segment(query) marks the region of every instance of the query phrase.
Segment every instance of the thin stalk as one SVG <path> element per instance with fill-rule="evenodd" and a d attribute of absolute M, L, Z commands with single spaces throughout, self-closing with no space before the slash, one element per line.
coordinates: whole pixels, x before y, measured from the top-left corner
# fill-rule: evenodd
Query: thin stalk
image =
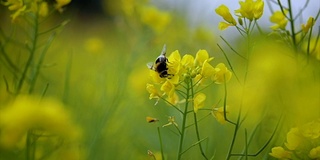
<path fill-rule="evenodd" d="M 163 147 L 162 139 L 160 131 L 160 129 L 161 128 L 157 127 L 158 134 L 160 143 L 160 147 L 162 160 L 165 160 L 164 156 Z"/>
<path fill-rule="evenodd" d="M 17 92 L 15 93 L 19 94 L 20 93 L 28 71 L 34 58 L 36 50 L 36 48 L 38 41 L 38 33 L 39 29 L 38 22 L 38 14 L 35 14 L 34 18 L 33 16 L 32 16 L 34 19 L 34 27 L 32 40 L 32 44 L 29 57 L 28 58 L 25 66 L 22 72 L 22 74 L 17 86 Z"/>
<path fill-rule="evenodd" d="M 294 19 L 292 11 L 291 0 L 288 0 L 288 7 L 289 15 L 290 19 L 289 17 L 291 31 L 291 35 L 293 44 L 294 50 L 297 51 L 297 47 L 296 42 L 297 44 L 296 40 L 295 31 L 294 23 Z"/>
<path fill-rule="evenodd" d="M 183 113 L 182 112 L 183 117 L 182 122 L 182 127 L 180 139 L 179 144 L 178 154 L 178 158 L 176 159 L 180 160 L 182 156 L 183 153 L 182 152 L 183 143 L 185 134 L 187 115 L 188 107 L 189 103 L 190 89 L 190 85 L 191 84 L 187 83 L 186 94 L 187 95 L 186 98 L 185 109 Z"/>
<path fill-rule="evenodd" d="M 32 93 L 34 89 L 36 83 L 40 70 L 40 69 L 42 65 L 47 52 L 54 39 L 56 34 L 54 32 L 49 38 L 47 41 L 47 42 L 44 49 L 43 50 L 41 54 L 37 65 L 34 70 L 34 73 L 32 77 L 30 86 L 29 91 L 29 93 Z"/>
<path fill-rule="evenodd" d="M 194 112 L 193 111 L 194 119 L 195 129 L 197 137 L 197 140 L 200 141 L 201 137 L 200 139 L 199 126 L 198 128 L 197 114 Z M 199 143 L 199 148 L 202 155 L 206 160 L 208 160 L 208 159 L 205 154 L 202 147 L 201 143 Z M 191 89 L 191 97 L 193 100 L 194 96 L 194 93 L 193 86 Z M 191 79 L 190 81 L 191 85 L 192 87 L 193 85 L 193 83 Z"/>

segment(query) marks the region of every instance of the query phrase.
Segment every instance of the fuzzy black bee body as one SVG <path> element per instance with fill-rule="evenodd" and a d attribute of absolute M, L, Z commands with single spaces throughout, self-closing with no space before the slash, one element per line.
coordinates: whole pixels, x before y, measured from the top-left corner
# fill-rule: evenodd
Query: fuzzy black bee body
<path fill-rule="evenodd" d="M 154 63 L 155 64 L 149 65 L 148 65 L 150 69 L 154 70 L 155 71 L 159 74 L 159 77 L 164 78 L 168 78 L 166 77 L 172 76 L 172 74 L 168 74 L 168 68 L 167 66 L 168 60 L 166 56 L 165 57 L 166 53 L 166 45 L 164 45 L 163 49 L 160 55 L 161 56 L 158 56 Z"/>

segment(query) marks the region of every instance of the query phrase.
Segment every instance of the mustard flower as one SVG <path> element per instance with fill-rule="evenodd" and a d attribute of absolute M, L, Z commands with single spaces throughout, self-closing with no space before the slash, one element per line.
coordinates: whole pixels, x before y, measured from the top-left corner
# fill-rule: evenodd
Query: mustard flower
<path fill-rule="evenodd" d="M 316 147 L 311 149 L 309 153 L 309 157 L 312 159 L 320 159 L 320 146 L 318 146 Z"/>
<path fill-rule="evenodd" d="M 168 61 L 171 63 L 167 63 L 168 67 L 168 74 L 175 75 L 177 75 L 172 77 L 171 77 L 167 79 L 169 81 L 173 83 L 173 84 L 177 84 L 179 81 L 179 74 L 181 66 L 181 58 L 180 54 L 178 50 L 177 50 L 173 52 L 172 52 L 168 58 Z"/>
<path fill-rule="evenodd" d="M 272 16 L 271 15 L 270 20 L 272 23 L 276 23 L 272 26 L 271 25 L 271 29 L 274 30 L 280 29 L 285 30 L 286 26 L 288 21 L 285 15 L 284 15 L 285 14 L 289 13 L 288 12 L 288 10 L 284 10 L 284 13 L 283 15 L 283 13 L 281 12 L 283 11 L 278 11 L 274 12 Z"/>
<path fill-rule="evenodd" d="M 202 66 L 205 61 L 209 62 L 215 58 L 211 57 L 209 59 L 209 55 L 207 51 L 205 50 L 199 50 L 196 54 L 195 60 L 195 64 L 201 66 Z"/>
<path fill-rule="evenodd" d="M 285 143 L 286 147 L 290 150 L 294 150 L 301 144 L 303 140 L 300 135 L 299 129 L 297 128 L 292 128 L 287 134 L 287 142 Z"/>
<path fill-rule="evenodd" d="M 72 1 L 70 0 L 56 0 L 56 2 L 55 9 L 59 11 L 60 12 L 64 11 L 63 10 L 63 7 L 67 5 Z"/>
<path fill-rule="evenodd" d="M 235 11 L 238 15 L 238 16 L 242 18 L 246 18 L 250 20 L 251 21 L 259 19 L 262 16 L 264 7 L 264 2 L 261 0 L 255 0 L 257 1 L 250 0 L 246 0 L 244 1 L 239 1 L 240 7 L 239 9 Z"/>
<path fill-rule="evenodd" d="M 171 17 L 169 13 L 162 11 L 158 10 L 156 7 L 152 6 L 143 6 L 140 11 L 141 21 L 141 22 L 145 24 L 155 31 L 157 33 L 161 33 L 170 22 L 171 21 Z"/>
<path fill-rule="evenodd" d="M 217 108 L 213 108 L 211 114 L 212 112 L 212 114 L 219 123 L 224 124 L 226 123 L 225 116 L 224 118 L 224 114 L 225 110 L 224 112 L 224 107 L 221 107 Z M 227 110 L 226 112 L 228 113 Z"/>
<path fill-rule="evenodd" d="M 154 99 L 152 98 L 159 99 L 160 97 L 160 95 L 154 85 L 150 84 L 147 84 L 146 88 L 149 93 L 150 94 L 149 99 Z"/>
<path fill-rule="evenodd" d="M 172 125 L 176 126 L 177 128 L 178 126 L 178 125 L 175 121 L 175 117 L 173 116 L 169 116 L 168 119 L 168 123 L 162 126 L 162 127 L 166 127 Z"/>
<path fill-rule="evenodd" d="M 215 71 L 214 67 L 209 64 L 207 60 L 206 59 L 202 66 L 201 70 L 201 74 L 203 78 L 208 78 L 212 77 L 215 73 Z"/>
<path fill-rule="evenodd" d="M 69 141 L 77 140 L 80 136 L 79 128 L 75 126 L 70 117 L 68 113 L 60 102 L 54 99 L 47 98 L 43 98 L 31 96 L 18 96 L 13 102 L 9 104 L 0 111 L 0 124 L 1 128 L 0 139 L 0 145 L 6 148 L 11 148 L 20 142 L 27 133 L 28 129 L 40 129 L 45 131 L 59 136 Z"/>
<path fill-rule="evenodd" d="M 156 118 L 152 118 L 154 117 L 147 116 L 146 119 L 147 122 L 150 123 L 158 122 L 159 120 Z"/>
<path fill-rule="evenodd" d="M 220 22 L 219 25 L 219 29 L 222 30 L 223 30 L 230 26 L 234 26 L 237 25 L 236 21 L 232 16 L 230 12 L 228 7 L 224 5 L 220 5 L 219 7 L 215 9 L 215 12 L 223 18 L 226 22 Z"/>
<path fill-rule="evenodd" d="M 221 63 L 219 63 L 215 68 L 215 73 L 212 77 L 212 79 L 215 83 L 220 84 L 224 83 L 229 81 L 232 75 L 232 71 L 231 73 L 226 67 L 225 64 Z"/>
<path fill-rule="evenodd" d="M 46 2 L 41 2 L 39 7 L 39 11 L 38 11 L 40 16 L 45 17 L 47 16 L 49 11 L 48 8 L 48 3 Z"/>
<path fill-rule="evenodd" d="M 315 24 L 315 21 L 313 17 L 309 17 L 309 18 L 306 24 L 302 24 L 301 27 L 302 31 L 305 33 L 307 33 L 311 27 Z"/>
<path fill-rule="evenodd" d="M 203 93 L 200 93 L 196 94 L 193 101 L 194 105 L 194 112 L 197 113 L 197 112 L 201 107 L 202 109 L 204 105 L 204 101 L 206 100 L 206 95 Z"/>
<path fill-rule="evenodd" d="M 175 88 L 174 84 L 173 84 L 169 81 L 165 81 L 162 85 L 160 90 L 166 93 L 166 96 L 167 94 L 169 98 L 170 97 L 174 96 Z"/>
<path fill-rule="evenodd" d="M 319 120 L 317 121 L 313 121 L 306 124 L 301 127 L 300 126 L 301 130 L 300 133 L 301 131 L 301 133 L 304 137 L 312 139 L 316 139 L 320 137 L 320 122 Z"/>
<path fill-rule="evenodd" d="M 15 11 L 12 15 L 11 13 L 12 21 L 13 21 L 19 16 L 24 14 L 26 12 L 27 6 L 25 5 L 24 4 L 22 0 L 9 0 L 3 3 L 6 6 L 8 6 L 8 9 L 11 11 Z"/>
<path fill-rule="evenodd" d="M 276 158 L 280 159 L 284 159 L 288 160 L 291 159 L 291 154 L 293 154 L 289 151 L 286 151 L 283 147 L 277 146 L 279 147 L 273 147 L 271 151 L 272 152 L 268 154 Z"/>

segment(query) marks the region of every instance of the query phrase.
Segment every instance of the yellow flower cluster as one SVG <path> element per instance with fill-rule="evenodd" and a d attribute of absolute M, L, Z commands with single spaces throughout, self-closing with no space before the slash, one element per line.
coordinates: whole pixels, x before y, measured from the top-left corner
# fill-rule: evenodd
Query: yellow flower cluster
<path fill-rule="evenodd" d="M 226 82 L 231 78 L 232 74 L 226 67 L 223 63 L 218 64 L 215 68 L 209 62 L 213 60 L 213 57 L 209 57 L 208 51 L 204 50 L 200 50 L 197 52 L 195 57 L 189 54 L 184 55 L 182 58 L 178 50 L 176 50 L 169 55 L 167 65 L 168 69 L 167 71 L 169 76 L 165 78 L 160 78 L 159 73 L 153 70 L 150 70 L 150 76 L 152 80 L 153 84 L 147 83 L 147 90 L 150 94 L 149 99 L 158 99 L 166 96 L 168 102 L 175 105 L 179 102 L 179 98 L 175 90 L 184 82 L 188 83 L 191 82 L 192 86 L 199 85 L 206 85 L 206 82 L 210 81 L 219 84 Z M 194 96 L 194 110 L 196 113 L 198 109 L 203 107 L 203 102 L 206 98 L 205 94 L 199 93 Z"/>
<path fill-rule="evenodd" d="M 171 17 L 169 13 L 162 11 L 153 6 L 144 6 L 140 8 L 140 16 L 141 22 L 148 26 L 152 29 L 157 33 L 161 33 L 170 22 L 171 21 Z"/>
<path fill-rule="evenodd" d="M 271 15 L 270 20 L 272 23 L 276 23 L 272 26 L 271 27 L 272 30 L 282 29 L 280 30 L 285 30 L 285 28 L 287 24 L 288 20 L 287 21 L 286 15 L 288 12 L 288 10 L 284 10 L 284 12 L 280 11 L 278 11 L 274 12 L 272 16 Z"/>
<path fill-rule="evenodd" d="M 81 134 L 79 128 L 75 126 L 66 110 L 63 107 L 61 103 L 53 99 L 45 98 L 47 99 L 42 99 L 38 97 L 28 96 L 19 96 L 11 103 L 6 106 L 2 107 L 0 111 L 0 146 L 7 148 L 17 147 L 20 144 L 25 142 L 24 138 L 25 138 L 27 133 L 29 129 L 35 130 L 39 130 L 42 132 L 48 133 L 63 138 L 65 141 L 72 142 L 79 140 Z"/>
<path fill-rule="evenodd" d="M 4 2 L 3 5 L 7 6 L 10 11 L 15 11 L 13 12 L 15 13 L 11 14 L 12 20 L 14 20 L 18 17 L 26 13 L 31 12 L 43 17 L 47 16 L 49 11 L 49 9 L 48 2 L 47 2 L 44 0 L 8 0 Z M 55 9 L 56 9 L 61 12 L 63 7 L 71 2 L 71 0 L 56 0 Z"/>
<path fill-rule="evenodd" d="M 269 154 L 272 156 L 279 159 L 293 159 L 293 156 L 296 156 L 301 159 L 320 159 L 320 119 L 313 121 L 306 124 L 302 126 L 293 128 L 287 133 L 287 140 L 285 144 L 286 149 L 283 147 L 279 146 L 272 148 L 272 152 Z"/>
<path fill-rule="evenodd" d="M 239 9 L 235 10 L 236 16 L 238 16 L 240 25 L 242 25 L 242 19 L 247 19 L 251 21 L 259 19 L 262 16 L 264 7 L 264 2 L 261 0 L 255 0 L 257 1 L 250 0 L 247 0 L 243 1 L 239 1 L 240 7 Z M 222 30 L 223 30 L 230 26 L 235 26 L 237 25 L 236 21 L 232 16 L 229 10 L 225 5 L 222 5 L 215 9 L 215 12 L 223 18 L 226 22 L 220 22 L 219 25 L 219 29 Z"/>

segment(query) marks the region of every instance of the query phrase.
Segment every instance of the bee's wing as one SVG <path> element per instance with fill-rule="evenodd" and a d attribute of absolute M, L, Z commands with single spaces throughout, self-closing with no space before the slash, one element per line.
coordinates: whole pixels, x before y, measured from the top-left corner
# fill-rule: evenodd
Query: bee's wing
<path fill-rule="evenodd" d="M 154 64 L 153 62 L 150 62 L 146 64 L 148 68 L 154 70 L 154 66 L 153 68 Z"/>
<path fill-rule="evenodd" d="M 161 54 L 161 55 L 165 56 L 166 54 L 166 44 L 164 44 Z"/>

